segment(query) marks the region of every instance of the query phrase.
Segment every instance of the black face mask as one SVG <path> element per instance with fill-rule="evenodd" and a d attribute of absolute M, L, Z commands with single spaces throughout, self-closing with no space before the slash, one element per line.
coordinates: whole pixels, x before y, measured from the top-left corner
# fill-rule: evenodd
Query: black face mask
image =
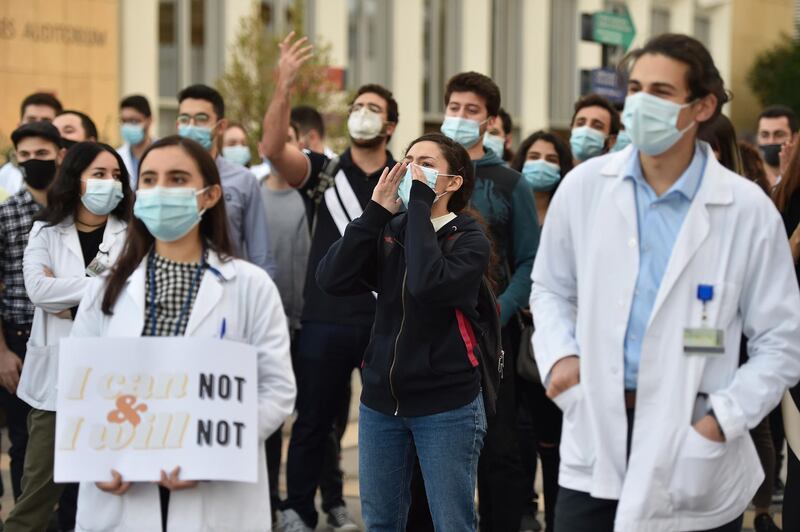
<path fill-rule="evenodd" d="M 780 164 L 780 153 L 782 148 L 782 144 L 769 144 L 765 145 L 760 145 L 759 148 L 761 151 L 765 161 L 769 166 L 774 167 L 778 167 Z"/>
<path fill-rule="evenodd" d="M 68 150 L 73 146 L 78 143 L 78 141 L 70 140 L 71 139 L 62 138 L 61 143 L 63 148 L 67 149 Z"/>
<path fill-rule="evenodd" d="M 23 170 L 25 182 L 32 188 L 36 190 L 43 190 L 47 189 L 54 179 L 56 171 L 56 160 L 43 160 L 33 159 L 20 163 L 20 166 Z"/>

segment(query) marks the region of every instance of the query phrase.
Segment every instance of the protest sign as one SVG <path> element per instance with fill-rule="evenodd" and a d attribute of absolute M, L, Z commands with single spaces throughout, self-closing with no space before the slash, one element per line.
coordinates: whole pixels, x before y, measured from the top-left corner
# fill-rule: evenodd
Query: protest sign
<path fill-rule="evenodd" d="M 169 472 L 179 466 L 182 480 L 220 480 L 257 482 L 258 422 L 257 352 L 253 347 L 240 343 L 210 338 L 169 337 L 165 338 L 67 338 L 60 343 L 54 479 L 58 482 L 109 481 L 114 468 L 127 481 L 158 481 L 162 470 Z"/>

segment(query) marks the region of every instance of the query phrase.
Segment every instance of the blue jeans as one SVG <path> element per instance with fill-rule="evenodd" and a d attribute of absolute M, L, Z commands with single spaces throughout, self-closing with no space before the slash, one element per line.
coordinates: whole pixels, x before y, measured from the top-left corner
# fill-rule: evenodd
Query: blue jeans
<path fill-rule="evenodd" d="M 434 415 L 415 417 L 393 417 L 375 411 L 361 404 L 359 424 L 359 470 L 362 516 L 368 532 L 405 532 L 410 501 L 410 486 L 415 453 L 419 459 L 432 517 L 436 530 L 459 531 L 474 531 L 478 528 L 474 502 L 478 460 L 486 433 L 486 417 L 481 393 L 467 406 Z"/>

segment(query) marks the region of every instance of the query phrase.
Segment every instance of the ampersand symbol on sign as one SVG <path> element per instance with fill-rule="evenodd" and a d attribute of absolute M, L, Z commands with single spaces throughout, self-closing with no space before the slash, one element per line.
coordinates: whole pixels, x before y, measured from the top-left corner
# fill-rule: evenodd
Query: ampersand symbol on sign
<path fill-rule="evenodd" d="M 117 409 L 108 413 L 107 420 L 112 423 L 120 424 L 128 421 L 135 426 L 139 424 L 141 420 L 138 412 L 146 412 L 148 408 L 146 404 L 136 404 L 137 397 L 132 395 L 121 395 L 116 400 L 116 405 Z"/>

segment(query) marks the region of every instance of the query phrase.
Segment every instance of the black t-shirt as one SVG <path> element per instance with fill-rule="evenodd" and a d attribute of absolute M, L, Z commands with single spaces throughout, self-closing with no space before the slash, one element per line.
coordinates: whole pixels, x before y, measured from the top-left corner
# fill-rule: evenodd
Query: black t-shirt
<path fill-rule="evenodd" d="M 78 235 L 85 265 L 87 267 L 95 257 L 98 254 L 100 246 L 103 240 L 105 228 L 105 223 L 103 225 L 89 232 L 78 231 Z"/>
<path fill-rule="evenodd" d="M 329 211 L 324 198 L 319 203 L 319 207 L 314 211 L 313 203 L 308 200 L 308 192 L 316 190 L 320 182 L 320 174 L 329 160 L 326 156 L 313 152 L 305 152 L 310 161 L 310 176 L 300 189 L 311 211 L 310 219 L 316 217 L 315 228 L 311 243 L 304 293 L 304 307 L 302 320 L 349 325 L 371 327 L 374 319 L 376 302 L 372 293 L 358 296 L 337 297 L 326 294 L 316 284 L 316 271 L 319 263 L 333 243 L 339 239 L 341 235 Z M 339 167 L 344 173 L 363 210 L 370 200 L 375 186 L 383 169 L 369 175 L 365 174 L 352 160 L 349 148 L 340 156 Z M 395 163 L 391 153 L 386 151 L 387 166 L 392 167 Z"/>

